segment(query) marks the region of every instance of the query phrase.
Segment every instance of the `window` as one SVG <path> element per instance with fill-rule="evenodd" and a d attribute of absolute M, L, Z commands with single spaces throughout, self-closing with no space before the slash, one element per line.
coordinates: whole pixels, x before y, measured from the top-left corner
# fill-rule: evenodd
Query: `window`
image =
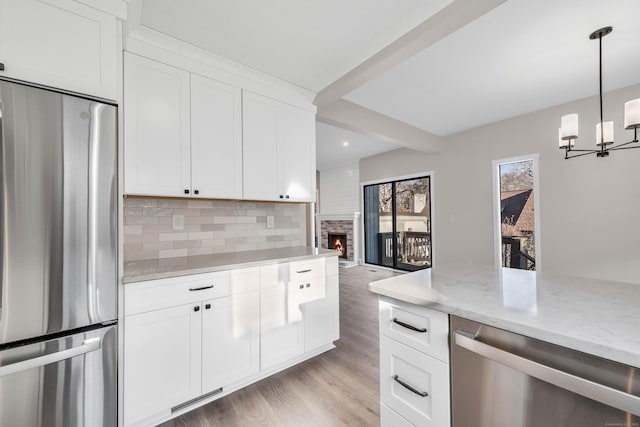
<path fill-rule="evenodd" d="M 533 155 L 516 158 L 493 161 L 494 175 L 494 209 L 496 265 L 504 267 L 531 270 L 535 271 L 540 269 L 539 213 L 538 208 L 538 155 Z"/>
<path fill-rule="evenodd" d="M 398 270 L 413 271 L 431 267 L 432 261 L 431 234 L 431 180 L 430 176 L 417 177 L 367 185 L 363 185 L 364 203 L 364 217 L 365 259 L 366 263 L 390 267 Z"/>

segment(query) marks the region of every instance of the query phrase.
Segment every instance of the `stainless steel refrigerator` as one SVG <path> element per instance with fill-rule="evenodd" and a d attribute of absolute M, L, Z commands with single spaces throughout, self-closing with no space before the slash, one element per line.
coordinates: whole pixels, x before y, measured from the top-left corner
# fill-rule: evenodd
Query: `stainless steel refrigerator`
<path fill-rule="evenodd" d="M 0 79 L 0 354 L 0 426 L 115 426 L 117 422 L 117 173 L 117 138 L 116 107 L 105 103 Z"/>

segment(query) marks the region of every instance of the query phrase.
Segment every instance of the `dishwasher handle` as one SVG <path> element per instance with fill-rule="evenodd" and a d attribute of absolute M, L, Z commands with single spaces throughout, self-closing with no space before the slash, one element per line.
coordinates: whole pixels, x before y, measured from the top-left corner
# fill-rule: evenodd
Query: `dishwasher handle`
<path fill-rule="evenodd" d="M 530 376 L 564 389 L 610 406 L 640 416 L 640 397 L 635 396 L 627 393 L 589 380 L 554 368 L 514 354 L 479 341 L 475 336 L 459 330 L 455 332 L 455 344 L 472 352 L 524 373 Z"/>

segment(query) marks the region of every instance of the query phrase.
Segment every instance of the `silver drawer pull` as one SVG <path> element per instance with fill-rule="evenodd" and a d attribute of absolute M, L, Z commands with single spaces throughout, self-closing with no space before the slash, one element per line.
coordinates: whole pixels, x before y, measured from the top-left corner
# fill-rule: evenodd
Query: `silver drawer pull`
<path fill-rule="evenodd" d="M 403 327 L 419 333 L 426 333 L 428 329 L 424 328 L 418 328 L 409 324 L 396 320 L 398 319 L 393 317 L 392 322 L 397 324 Z"/>
<path fill-rule="evenodd" d="M 210 285 L 208 286 L 199 287 L 193 288 L 189 288 L 189 291 L 199 291 L 213 288 L 214 286 L 215 285 Z"/>
<path fill-rule="evenodd" d="M 304 269 L 306 270 L 301 270 L 295 272 L 297 273 L 305 273 L 310 272 L 313 270 L 311 269 Z"/>
<path fill-rule="evenodd" d="M 399 379 L 398 375 L 395 375 L 391 378 L 395 381 L 410 391 L 422 397 L 427 397 L 429 393 L 419 391 L 410 385 Z"/>

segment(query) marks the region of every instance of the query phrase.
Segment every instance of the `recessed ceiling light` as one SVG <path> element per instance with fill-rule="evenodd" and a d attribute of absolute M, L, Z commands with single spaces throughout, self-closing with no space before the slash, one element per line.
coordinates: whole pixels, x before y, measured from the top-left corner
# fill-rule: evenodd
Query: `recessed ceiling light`
<path fill-rule="evenodd" d="M 341 144 L 345 147 L 349 146 L 349 142 L 347 141 L 345 141 Z"/>

